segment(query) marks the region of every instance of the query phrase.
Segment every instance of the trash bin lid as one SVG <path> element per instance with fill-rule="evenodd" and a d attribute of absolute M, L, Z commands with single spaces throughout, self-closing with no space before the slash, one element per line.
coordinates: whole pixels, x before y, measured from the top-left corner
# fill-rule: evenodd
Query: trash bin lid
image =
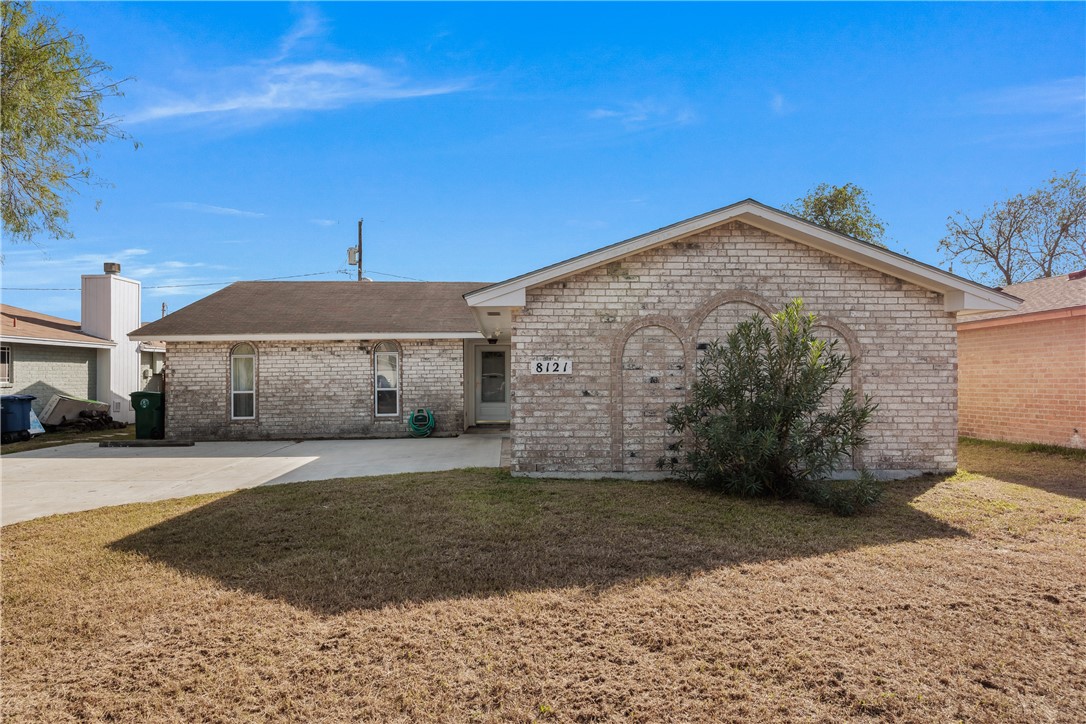
<path fill-rule="evenodd" d="M 34 400 L 38 398 L 33 395 L 21 394 L 15 394 L 13 395 L 6 395 L 0 396 L 0 401 L 4 402 L 11 401 L 25 401 Z"/>

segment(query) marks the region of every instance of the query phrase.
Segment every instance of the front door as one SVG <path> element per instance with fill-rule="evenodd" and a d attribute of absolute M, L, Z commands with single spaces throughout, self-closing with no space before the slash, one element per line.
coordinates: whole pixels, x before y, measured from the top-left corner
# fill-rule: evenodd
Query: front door
<path fill-rule="evenodd" d="M 477 423 L 504 423 L 510 421 L 510 351 L 508 347 L 500 347 L 496 345 L 480 345 L 476 347 L 475 370 L 475 415 Z"/>

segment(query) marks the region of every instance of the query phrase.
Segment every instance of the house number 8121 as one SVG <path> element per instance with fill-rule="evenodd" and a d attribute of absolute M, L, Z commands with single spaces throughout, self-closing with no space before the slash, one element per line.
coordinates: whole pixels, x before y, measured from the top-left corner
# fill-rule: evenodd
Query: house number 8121
<path fill-rule="evenodd" d="M 572 360 L 534 360 L 530 363 L 532 374 L 572 374 Z"/>

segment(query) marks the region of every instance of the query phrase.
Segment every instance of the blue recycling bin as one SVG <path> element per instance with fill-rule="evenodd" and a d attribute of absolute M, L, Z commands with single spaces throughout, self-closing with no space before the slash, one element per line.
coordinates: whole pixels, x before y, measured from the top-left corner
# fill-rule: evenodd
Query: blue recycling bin
<path fill-rule="evenodd" d="M 5 395 L 0 397 L 0 441 L 6 443 L 18 440 L 29 440 L 31 436 L 31 403 L 36 397 L 32 395 Z"/>

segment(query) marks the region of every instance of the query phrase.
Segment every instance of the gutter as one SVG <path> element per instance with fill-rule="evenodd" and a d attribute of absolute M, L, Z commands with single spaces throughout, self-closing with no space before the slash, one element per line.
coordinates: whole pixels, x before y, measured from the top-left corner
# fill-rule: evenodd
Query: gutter
<path fill-rule="evenodd" d="M 1075 317 L 1086 316 L 1086 305 L 1082 306 L 1033 312 L 1029 313 L 996 317 L 972 321 L 964 320 L 957 323 L 957 331 L 964 331 L 1012 325 L 1021 323 L 1036 322 Z"/>
<path fill-rule="evenodd" d="M 107 349 L 115 347 L 116 343 L 104 340 L 98 342 L 67 340 L 58 340 L 20 337 L 13 337 L 4 335 L 0 340 L 7 343 L 12 343 L 47 346 L 56 346 L 101 349 Z"/>

